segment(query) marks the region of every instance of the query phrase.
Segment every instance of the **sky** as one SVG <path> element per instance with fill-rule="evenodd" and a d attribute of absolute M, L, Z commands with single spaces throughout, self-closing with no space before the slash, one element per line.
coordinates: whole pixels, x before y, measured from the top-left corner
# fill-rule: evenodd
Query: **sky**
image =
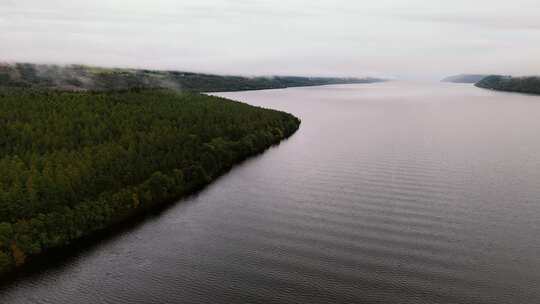
<path fill-rule="evenodd" d="M 540 0 L 373 0 L 99 0 L 85 1 L 63 0 L 0 0 L 0 62 L 27 62 L 65 64 L 76 63 L 92 65 L 193 71 L 226 74 L 259 75 L 355 76 L 410 78 L 435 78 L 462 73 L 490 73 L 520 75 L 540 75 Z"/>

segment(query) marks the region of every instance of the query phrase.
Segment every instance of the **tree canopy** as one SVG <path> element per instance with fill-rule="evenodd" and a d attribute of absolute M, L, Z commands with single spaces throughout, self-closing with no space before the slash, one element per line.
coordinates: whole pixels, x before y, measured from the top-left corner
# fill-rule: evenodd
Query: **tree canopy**
<path fill-rule="evenodd" d="M 193 93 L 182 93 L 164 90 L 131 90 L 119 92 L 65 92 L 15 88 L 1 88 L 0 96 L 0 272 L 24 263 L 27 256 L 39 253 L 45 249 L 66 244 L 75 239 L 111 225 L 149 208 L 172 201 L 203 186 L 238 162 L 269 147 L 292 134 L 298 129 L 300 121 L 290 114 L 256 107 L 222 98 Z"/>
<path fill-rule="evenodd" d="M 503 76 L 494 75 L 486 77 L 477 83 L 476 82 L 476 86 L 483 88 L 504 91 L 524 93 L 533 94 L 540 94 L 540 77 L 536 77 L 532 76 L 528 77 L 519 77 Z"/>

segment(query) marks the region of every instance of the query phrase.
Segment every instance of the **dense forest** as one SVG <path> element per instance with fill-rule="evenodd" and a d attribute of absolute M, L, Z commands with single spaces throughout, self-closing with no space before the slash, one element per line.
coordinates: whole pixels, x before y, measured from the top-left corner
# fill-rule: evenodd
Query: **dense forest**
<path fill-rule="evenodd" d="M 270 89 L 303 86 L 309 86 L 335 84 L 362 83 L 378 82 L 383 80 L 372 78 L 339 78 L 275 76 L 271 77 L 253 77 L 225 76 L 173 71 L 160 71 L 129 69 L 115 69 L 91 67 L 79 65 L 72 65 L 64 66 L 17 63 L 18 64 L 0 64 L 0 86 L 23 87 L 36 87 L 61 90 L 86 91 L 123 90 L 135 88 L 167 88 L 185 91 L 204 92 L 236 91 L 245 90 Z"/>
<path fill-rule="evenodd" d="M 0 88 L 0 273 L 25 263 L 26 258 L 49 248 L 65 245 L 76 239 L 111 225 L 149 208 L 172 201 L 205 185 L 243 159 L 260 152 L 292 134 L 298 129 L 300 121 L 292 115 L 206 95 L 157 89 L 135 89 L 119 92 L 66 92 L 27 88 Z"/>
<path fill-rule="evenodd" d="M 476 83 L 486 77 L 488 75 L 474 74 L 459 74 L 461 75 L 456 75 L 447 77 L 443 79 L 442 78 L 442 82 L 463 83 L 468 83 L 472 84 Z"/>
<path fill-rule="evenodd" d="M 536 76 L 526 77 L 518 77 L 504 76 L 492 75 L 494 76 L 489 76 L 476 83 L 476 86 L 483 88 L 503 91 L 516 92 L 532 94 L 540 94 L 540 77 Z"/>

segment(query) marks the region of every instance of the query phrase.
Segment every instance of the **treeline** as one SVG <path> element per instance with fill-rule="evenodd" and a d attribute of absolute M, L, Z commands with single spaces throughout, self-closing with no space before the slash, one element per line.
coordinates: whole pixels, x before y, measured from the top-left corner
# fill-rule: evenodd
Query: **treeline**
<path fill-rule="evenodd" d="M 518 77 L 504 76 L 492 75 L 484 78 L 477 83 L 476 84 L 477 87 L 502 91 L 516 92 L 532 94 L 540 94 L 540 77 Z"/>
<path fill-rule="evenodd" d="M 60 66 L 54 65 L 40 65 L 23 63 L 0 65 L 0 86 L 41 88 L 76 91 L 95 91 L 124 90 L 136 88 L 165 88 L 185 91 L 202 92 L 236 91 L 245 90 L 271 89 L 301 86 L 309 86 L 335 84 L 362 83 L 383 81 L 375 78 L 336 78 L 314 77 L 253 77 L 225 76 L 173 71 L 160 71 L 129 69 L 112 69 L 92 67 L 77 65 Z"/>
<path fill-rule="evenodd" d="M 28 256 L 37 254 L 48 248 L 64 245 L 75 239 L 123 220 L 146 209 L 172 201 L 205 185 L 243 159 L 260 152 L 292 134 L 298 129 L 300 121 L 292 115 L 282 112 L 255 107 L 221 98 L 191 93 L 181 93 L 164 90 L 133 90 L 121 92 L 61 92 L 30 89 L 0 89 L 0 272 L 4 272 L 24 263 Z"/>

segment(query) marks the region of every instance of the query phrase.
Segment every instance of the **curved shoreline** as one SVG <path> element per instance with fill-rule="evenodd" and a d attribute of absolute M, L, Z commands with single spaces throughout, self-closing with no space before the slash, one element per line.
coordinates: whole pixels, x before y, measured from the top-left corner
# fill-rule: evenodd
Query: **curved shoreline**
<path fill-rule="evenodd" d="M 109 231 L 118 225 L 125 224 L 131 220 L 167 206 L 202 189 L 237 165 L 248 159 L 261 153 L 291 136 L 298 130 L 301 121 L 293 115 L 279 111 L 259 108 L 255 111 L 262 113 L 272 113 L 282 121 L 278 123 L 281 127 L 272 129 L 258 129 L 233 142 L 224 142 L 220 148 L 210 151 L 217 163 L 212 170 L 203 170 L 192 167 L 171 168 L 166 172 L 157 171 L 138 184 L 126 186 L 117 191 L 107 191 L 100 194 L 96 199 L 82 202 L 70 207 L 66 206 L 61 212 L 40 213 L 31 218 L 19 219 L 15 222 L 0 222 L 0 258 L 4 258 L 0 266 L 1 277 L 14 275 L 20 267 L 25 265 L 28 259 L 42 255 L 52 249 L 60 249 L 82 239 L 97 236 L 104 231 Z M 238 102 L 219 97 L 207 97 L 219 102 L 231 102 L 231 109 Z M 195 150 L 205 150 L 210 142 L 202 142 Z M 240 105 L 254 110 L 258 108 L 245 104 Z M 67 223 L 73 226 L 68 228 L 61 226 Z"/>

